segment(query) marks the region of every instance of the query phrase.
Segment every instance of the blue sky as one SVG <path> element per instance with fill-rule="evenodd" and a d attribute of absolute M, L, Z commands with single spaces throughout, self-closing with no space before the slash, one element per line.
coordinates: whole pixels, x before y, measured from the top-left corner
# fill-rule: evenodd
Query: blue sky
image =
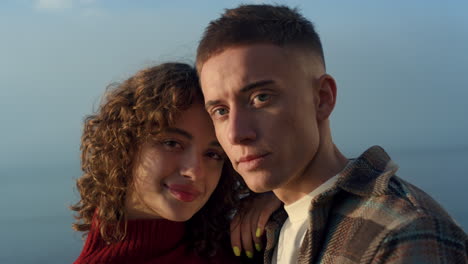
<path fill-rule="evenodd" d="M 224 8 L 236 6 L 240 1 L 196 1 L 52 0 L 8 0 L 0 2 L 0 119 L 2 126 L 0 133 L 0 168 L 12 168 L 28 166 L 48 166 L 53 163 L 79 164 L 79 142 L 83 117 L 97 108 L 100 96 L 109 82 L 122 80 L 143 67 L 169 60 L 193 61 L 199 37 L 207 23 L 218 16 Z M 275 1 L 300 8 L 305 16 L 315 23 L 324 44 L 328 70 L 338 81 L 338 102 L 332 117 L 332 128 L 336 143 L 347 153 L 357 153 L 370 145 L 378 144 L 395 149 L 467 147 L 468 124 L 467 120 L 468 76 L 468 19 L 465 14 L 468 7 L 467 1 L 363 1 Z M 244 1 L 244 3 L 254 3 L 262 1 Z"/>
<path fill-rule="evenodd" d="M 241 1 L 222 1 L 78 0 L 1 0 L 0 5 L 0 187 L 0 235 L 0 261 L 7 263 L 50 263 L 50 255 L 59 263 L 69 263 L 77 257 L 82 245 L 79 235 L 71 230 L 72 214 L 66 207 L 78 199 L 73 181 L 80 175 L 79 147 L 83 118 L 97 108 L 105 88 L 109 83 L 123 80 L 142 68 L 170 60 L 193 63 L 198 39 L 209 21 L 218 17 L 224 8 L 236 7 Z M 467 200 L 465 164 L 468 152 L 468 108 L 466 103 L 468 96 L 468 1 L 402 0 L 364 0 L 358 1 L 314 0 L 274 1 L 299 7 L 304 15 L 314 22 L 323 42 L 328 72 L 336 78 L 338 86 L 338 102 L 331 118 L 332 130 L 335 142 L 345 155 L 352 158 L 373 144 L 383 145 L 401 166 L 401 176 L 426 190 L 445 206 L 464 226 L 468 227 L 466 208 L 462 201 Z M 263 1 L 242 1 L 246 3 L 259 3 Z"/>

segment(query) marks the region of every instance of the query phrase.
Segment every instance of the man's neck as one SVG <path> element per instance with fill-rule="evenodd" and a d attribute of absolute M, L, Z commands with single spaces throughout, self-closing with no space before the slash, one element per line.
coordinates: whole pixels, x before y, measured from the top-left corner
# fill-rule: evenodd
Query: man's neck
<path fill-rule="evenodd" d="M 317 151 L 317 153 L 311 162 L 299 173 L 288 182 L 279 188 L 274 190 L 273 191 L 278 198 L 286 205 L 293 203 L 311 192 L 344 169 L 348 161 L 346 157 L 344 157 L 332 142 L 328 146 L 324 146 Z"/>

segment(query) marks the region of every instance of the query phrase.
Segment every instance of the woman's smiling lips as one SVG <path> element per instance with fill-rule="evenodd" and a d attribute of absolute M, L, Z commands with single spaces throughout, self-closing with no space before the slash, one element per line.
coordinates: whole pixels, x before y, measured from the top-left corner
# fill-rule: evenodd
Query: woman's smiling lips
<path fill-rule="evenodd" d="M 261 163 L 265 161 L 266 157 L 271 153 L 262 153 L 264 154 L 249 155 L 242 157 L 237 162 L 239 169 L 252 170 L 257 169 L 259 166 L 260 168 Z"/>
<path fill-rule="evenodd" d="M 173 197 L 183 202 L 191 202 L 198 198 L 199 197 L 201 193 L 191 185 L 183 184 L 171 184 L 166 186 L 168 187 L 168 188 Z"/>

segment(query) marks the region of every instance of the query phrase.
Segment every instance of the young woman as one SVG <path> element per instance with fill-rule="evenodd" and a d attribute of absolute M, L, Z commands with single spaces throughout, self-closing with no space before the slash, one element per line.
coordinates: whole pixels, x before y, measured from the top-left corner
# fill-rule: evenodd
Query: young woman
<path fill-rule="evenodd" d="M 75 263 L 224 263 L 237 262 L 229 246 L 229 220 L 238 203 L 239 193 L 243 193 L 243 186 L 239 183 L 216 138 L 210 118 L 204 109 L 196 71 L 189 65 L 177 63 L 167 63 L 141 71 L 121 84 L 112 86 L 98 112 L 86 118 L 81 146 L 83 176 L 77 180 L 77 187 L 81 195 L 81 200 L 71 208 L 77 212 L 77 221 L 73 226 L 75 230 L 86 232 L 87 238 L 82 252 Z"/>

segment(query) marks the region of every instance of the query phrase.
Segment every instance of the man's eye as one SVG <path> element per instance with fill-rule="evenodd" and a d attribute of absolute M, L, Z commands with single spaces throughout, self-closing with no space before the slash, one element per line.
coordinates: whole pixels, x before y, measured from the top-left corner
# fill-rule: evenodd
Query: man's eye
<path fill-rule="evenodd" d="M 228 115 L 228 110 L 225 108 L 218 108 L 213 111 L 215 115 L 222 116 L 226 115 L 227 113 Z"/>
<path fill-rule="evenodd" d="M 255 103 L 261 103 L 265 102 L 269 100 L 271 96 L 268 94 L 259 94 L 253 98 L 254 102 Z"/>

